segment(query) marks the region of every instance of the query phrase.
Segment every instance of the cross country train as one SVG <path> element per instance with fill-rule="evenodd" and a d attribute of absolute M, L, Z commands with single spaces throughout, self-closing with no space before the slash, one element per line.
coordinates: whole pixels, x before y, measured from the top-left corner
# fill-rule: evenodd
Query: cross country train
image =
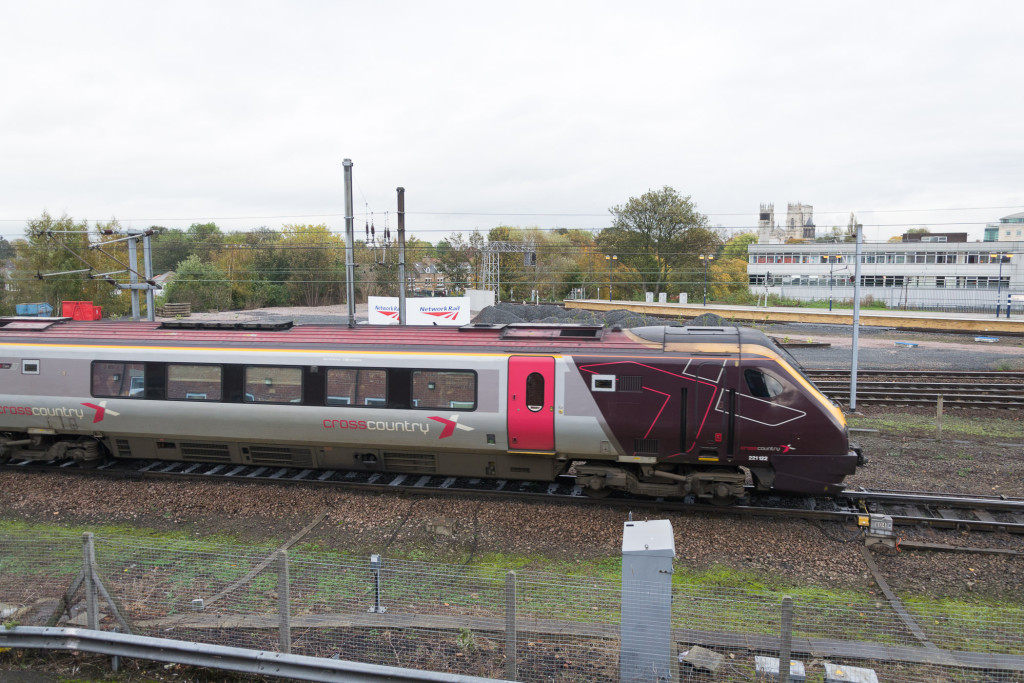
<path fill-rule="evenodd" d="M 834 496 L 863 458 L 850 443 L 843 413 L 803 374 L 795 360 L 758 330 L 730 327 L 645 327 L 626 329 L 544 324 L 476 325 L 461 327 L 386 327 L 250 323 L 130 322 L 0 318 L 0 460 L 73 460 L 91 464 L 109 457 L 527 480 L 551 480 L 572 470 L 583 490 L 598 497 L 616 489 L 640 495 L 696 498 L 724 505 L 744 496 L 748 472 L 759 490 Z"/>

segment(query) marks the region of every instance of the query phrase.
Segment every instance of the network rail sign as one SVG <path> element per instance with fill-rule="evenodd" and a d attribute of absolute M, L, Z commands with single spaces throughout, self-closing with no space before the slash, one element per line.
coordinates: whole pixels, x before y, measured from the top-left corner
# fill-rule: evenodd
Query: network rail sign
<path fill-rule="evenodd" d="M 407 325 L 441 325 L 460 326 L 470 323 L 470 297 L 435 297 L 431 298 L 406 298 Z M 368 301 L 368 323 L 382 325 L 399 323 L 399 299 L 395 297 L 379 297 L 369 296 Z"/>

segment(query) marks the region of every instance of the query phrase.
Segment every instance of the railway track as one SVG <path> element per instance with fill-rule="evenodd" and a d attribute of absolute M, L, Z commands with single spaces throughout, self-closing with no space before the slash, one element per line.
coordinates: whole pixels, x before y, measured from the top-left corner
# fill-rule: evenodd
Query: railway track
<path fill-rule="evenodd" d="M 634 498 L 614 493 L 607 498 L 596 500 L 586 496 L 570 475 L 553 482 L 514 481 L 368 472 L 302 469 L 146 460 L 117 460 L 107 462 L 95 468 L 83 468 L 72 462 L 12 461 L 1 466 L 5 471 L 40 472 L 58 472 L 73 475 L 149 480 L 164 479 L 327 486 L 371 492 L 391 492 L 412 495 L 447 495 L 508 498 L 541 502 L 554 502 L 679 512 L 687 511 L 811 519 L 855 524 L 868 514 L 883 514 L 891 517 L 895 526 L 926 526 L 935 528 L 1024 534 L 1024 499 L 993 496 L 964 496 L 938 492 L 846 490 L 836 498 L 781 496 L 748 490 L 748 499 L 737 506 L 717 507 L 689 499 L 674 500 Z"/>
<path fill-rule="evenodd" d="M 1024 408 L 1024 372 L 897 371 L 870 370 L 858 372 L 857 395 L 858 405 L 935 406 L 941 395 L 944 407 L 957 408 L 1012 409 Z M 804 370 L 826 396 L 839 403 L 848 404 L 850 399 L 850 372 L 841 370 Z"/>

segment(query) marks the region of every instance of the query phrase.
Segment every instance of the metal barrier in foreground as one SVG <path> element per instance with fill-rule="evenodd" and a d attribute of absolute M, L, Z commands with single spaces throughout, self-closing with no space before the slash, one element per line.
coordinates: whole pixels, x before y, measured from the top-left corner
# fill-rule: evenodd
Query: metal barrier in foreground
<path fill-rule="evenodd" d="M 77 651 L 219 669 L 227 671 L 332 683 L 366 683 L 408 681 L 412 682 L 477 683 L 495 683 L 496 679 L 402 668 L 225 646 L 78 628 L 20 627 L 10 629 L 0 628 L 0 647 Z"/>

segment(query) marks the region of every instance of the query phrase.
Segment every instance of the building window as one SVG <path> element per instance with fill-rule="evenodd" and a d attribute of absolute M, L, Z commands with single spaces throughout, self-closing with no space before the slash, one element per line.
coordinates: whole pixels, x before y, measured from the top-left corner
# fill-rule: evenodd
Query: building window
<path fill-rule="evenodd" d="M 475 409 L 476 387 L 476 374 L 471 371 L 435 371 L 417 370 L 412 372 L 412 395 L 413 405 L 419 408 L 434 409 L 438 408 L 470 410 Z"/>
<path fill-rule="evenodd" d="M 342 406 L 349 405 L 367 407 L 379 407 L 387 405 L 387 371 L 381 369 L 334 368 L 328 370 L 326 374 L 326 404 L 332 406 Z"/>
<path fill-rule="evenodd" d="M 171 364 L 167 367 L 167 398 L 171 400 L 220 401 L 222 394 L 222 370 L 220 365 L 201 365 Z"/>
<path fill-rule="evenodd" d="M 250 366 L 245 368 L 245 389 L 244 398 L 245 402 L 268 403 L 302 403 L 302 369 L 294 367 Z"/>
<path fill-rule="evenodd" d="M 142 398 L 144 393 L 144 364 L 140 363 L 106 362 L 93 362 L 92 367 L 92 397 L 119 397 Z"/>

